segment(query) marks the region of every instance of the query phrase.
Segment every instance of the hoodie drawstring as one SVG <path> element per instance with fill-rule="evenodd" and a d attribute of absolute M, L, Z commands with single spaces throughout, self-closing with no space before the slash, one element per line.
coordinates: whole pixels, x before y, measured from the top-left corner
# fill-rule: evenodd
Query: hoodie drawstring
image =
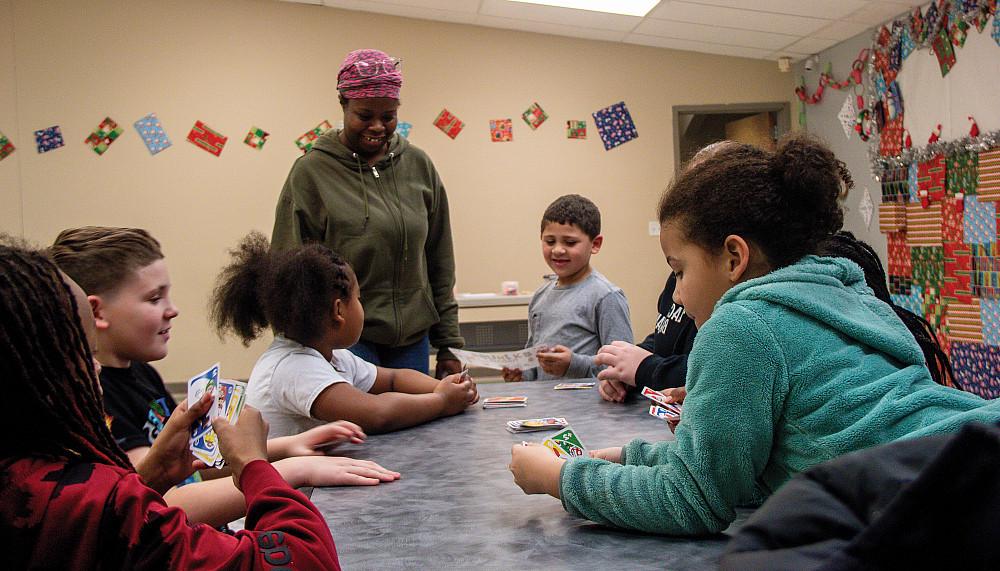
<path fill-rule="evenodd" d="M 402 227 L 404 264 L 408 259 L 408 237 L 405 220 L 403 215 L 399 191 L 397 182 L 395 164 L 394 165 L 395 156 L 395 152 L 390 152 L 389 155 L 393 184 L 397 206 L 400 214 L 400 218 Z"/>
<path fill-rule="evenodd" d="M 367 230 L 367 225 L 370 217 L 369 208 L 368 190 L 363 172 L 363 166 L 356 152 L 351 154 L 355 159 L 358 170 L 359 177 L 362 183 L 365 213 L 363 230 Z"/>

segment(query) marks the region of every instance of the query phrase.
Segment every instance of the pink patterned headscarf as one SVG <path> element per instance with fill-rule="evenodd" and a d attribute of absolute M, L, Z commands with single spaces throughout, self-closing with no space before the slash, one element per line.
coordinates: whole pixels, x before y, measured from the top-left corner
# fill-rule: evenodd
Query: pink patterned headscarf
<path fill-rule="evenodd" d="M 338 73 L 337 89 L 345 99 L 357 99 L 383 97 L 398 99 L 402 82 L 402 74 L 394 63 L 398 61 L 381 51 L 372 49 L 361 49 L 350 52 L 346 57 Z"/>

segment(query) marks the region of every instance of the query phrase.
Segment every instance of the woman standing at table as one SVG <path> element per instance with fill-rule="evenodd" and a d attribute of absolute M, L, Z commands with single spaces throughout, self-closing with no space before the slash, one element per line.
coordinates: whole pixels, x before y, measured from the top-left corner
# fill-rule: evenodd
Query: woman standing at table
<path fill-rule="evenodd" d="M 455 279 L 454 256 L 446 191 L 429 156 L 395 132 L 402 79 L 399 60 L 373 48 L 349 52 L 339 71 L 337 88 L 344 115 L 344 129 L 328 131 L 294 164 L 279 197 L 271 246 L 278 251 L 309 242 L 319 242 L 346 257 L 357 273 L 366 318 L 361 339 L 350 351 L 378 366 L 429 371 L 430 344 L 438 348 L 436 377 L 461 371 L 461 365 L 448 349 L 464 346 L 458 325 L 458 308 L 453 293 Z"/>

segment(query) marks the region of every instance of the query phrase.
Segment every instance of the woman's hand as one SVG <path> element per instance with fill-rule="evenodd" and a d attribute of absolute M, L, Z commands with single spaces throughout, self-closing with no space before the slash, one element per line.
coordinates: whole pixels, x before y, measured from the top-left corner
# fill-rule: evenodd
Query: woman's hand
<path fill-rule="evenodd" d="M 622 451 L 622 447 L 611 447 L 596 450 L 592 450 L 589 454 L 591 458 L 605 460 L 617 463 L 621 463 Z"/>
<path fill-rule="evenodd" d="M 435 378 L 439 379 L 443 379 L 445 376 L 462 372 L 462 363 L 457 359 L 452 358 L 450 359 L 442 359 L 438 358 L 436 362 L 435 371 Z"/>
<path fill-rule="evenodd" d="M 237 488 L 243 490 L 240 486 L 240 480 L 243 469 L 247 464 L 260 459 L 267 460 L 267 440 L 268 426 L 257 409 L 247 405 L 242 410 L 236 424 L 231 424 L 222 416 L 213 418 L 212 425 L 218 437 L 220 450 L 227 464 L 232 470 L 232 477 Z"/>
<path fill-rule="evenodd" d="M 562 377 L 566 374 L 572 359 L 573 353 L 569 348 L 562 345 L 557 345 L 545 351 L 539 351 L 536 355 L 540 366 L 547 374 L 557 377 Z"/>
<path fill-rule="evenodd" d="M 390 482 L 400 478 L 400 473 L 386 469 L 375 462 L 342 457 L 312 456 L 300 456 L 275 462 L 275 467 L 292 487 L 308 486 L 317 487 L 376 485 L 382 482 Z"/>
<path fill-rule="evenodd" d="M 188 407 L 186 400 L 180 403 L 172 413 L 147 453 L 135 466 L 136 471 L 147 485 L 162 495 L 169 489 L 189 476 L 196 470 L 208 468 L 203 462 L 195 460 L 190 449 L 190 430 L 195 421 L 206 414 L 214 402 L 214 395 L 208 392 L 192 407 Z"/>
<path fill-rule="evenodd" d="M 600 380 L 612 380 L 632 386 L 636 384 L 635 377 L 638 366 L 652 353 L 642 348 L 632 344 L 620 341 L 616 341 L 611 344 L 603 346 L 594 357 L 594 363 L 598 366 L 606 366 L 606 368 L 600 371 L 597 376 Z"/>
<path fill-rule="evenodd" d="M 352 422 L 340 420 L 325 424 L 292 436 L 282 437 L 269 440 L 268 445 L 271 458 L 276 460 L 293 457 L 304 456 L 320 456 L 328 454 L 331 450 L 341 443 L 348 442 L 355 444 L 361 444 L 365 441 L 366 435 L 360 427 Z"/>
<path fill-rule="evenodd" d="M 558 457 L 549 449 L 541 445 L 533 443 L 526 444 L 515 444 L 512 448 L 511 462 L 508 466 L 514 477 L 515 483 L 527 494 L 540 494 L 545 493 L 560 499 L 559 477 L 561 468 L 565 460 Z"/>

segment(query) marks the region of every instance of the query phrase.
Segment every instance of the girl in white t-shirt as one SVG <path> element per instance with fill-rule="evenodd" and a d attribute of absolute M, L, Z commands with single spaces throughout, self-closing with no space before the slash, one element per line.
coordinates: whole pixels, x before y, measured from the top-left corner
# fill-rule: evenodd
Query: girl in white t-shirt
<path fill-rule="evenodd" d="M 350 420 L 369 433 L 389 432 L 462 412 L 479 398 L 473 381 L 457 373 L 439 381 L 415 370 L 379 368 L 345 350 L 359 341 L 365 319 L 355 274 L 346 259 L 317 243 L 282 252 L 271 252 L 266 237 L 254 231 L 241 241 L 230 264 L 221 272 L 212 300 L 212 318 L 219 333 L 233 332 L 247 345 L 269 326 L 275 333 L 274 341 L 257 362 L 250 376 L 247 403 L 259 409 L 270 425 L 271 437 L 294 434 L 333 420 Z"/>

